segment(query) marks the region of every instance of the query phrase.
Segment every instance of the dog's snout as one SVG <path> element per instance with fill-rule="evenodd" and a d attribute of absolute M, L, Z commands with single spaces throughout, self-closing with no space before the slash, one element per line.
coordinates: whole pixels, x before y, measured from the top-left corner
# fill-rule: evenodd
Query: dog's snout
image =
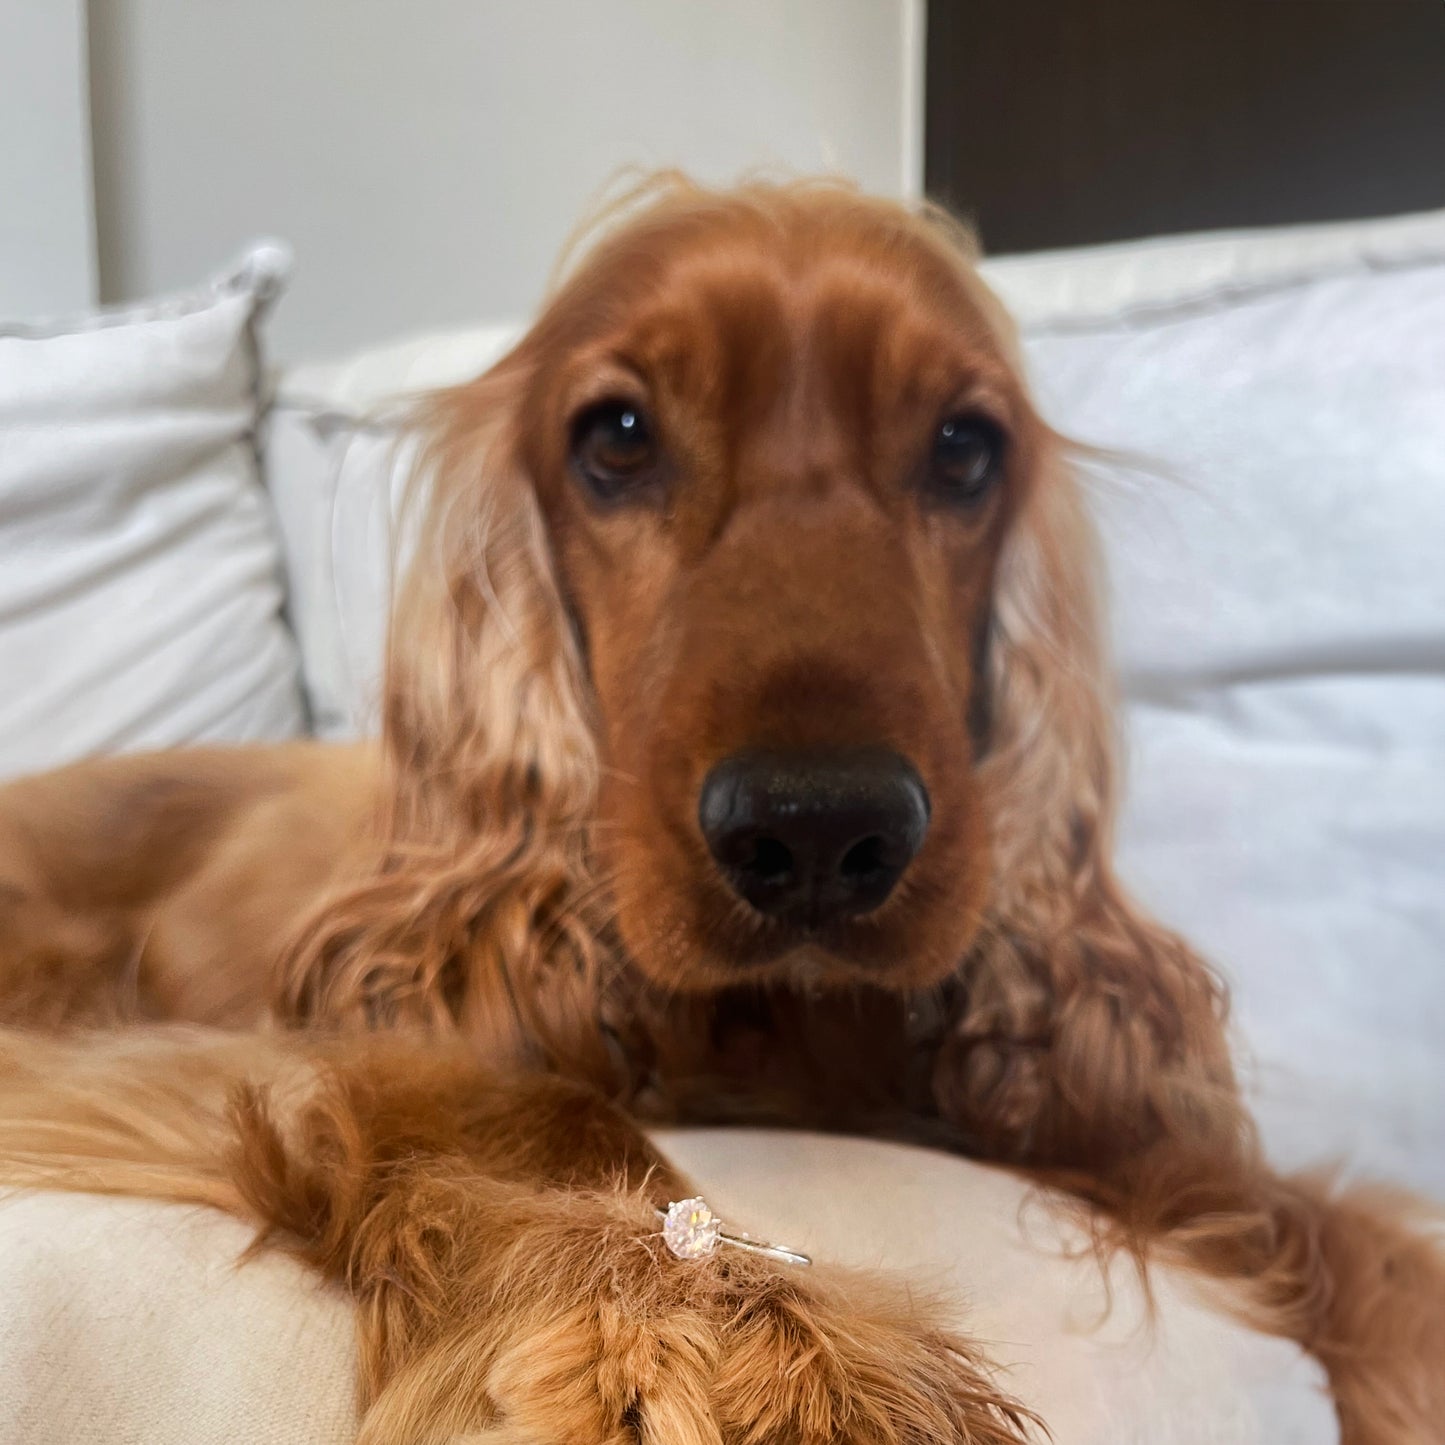
<path fill-rule="evenodd" d="M 699 799 L 699 824 L 710 851 L 733 890 L 758 911 L 794 926 L 812 929 L 871 912 L 883 903 L 923 844 L 930 817 L 929 795 L 917 771 L 903 756 L 886 749 L 871 749 L 839 753 L 741 753 L 721 761 L 706 776 Z"/>

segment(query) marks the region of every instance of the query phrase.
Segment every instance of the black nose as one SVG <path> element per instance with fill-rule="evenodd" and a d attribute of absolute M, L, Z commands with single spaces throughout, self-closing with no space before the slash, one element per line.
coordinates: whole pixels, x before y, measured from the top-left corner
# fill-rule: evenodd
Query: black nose
<path fill-rule="evenodd" d="M 797 926 L 811 928 L 873 911 L 887 898 L 924 841 L 930 814 L 929 796 L 920 776 L 905 757 L 880 749 L 837 753 L 741 753 L 721 761 L 706 777 L 700 795 L 699 822 L 710 851 L 734 890 L 758 911 Z"/>

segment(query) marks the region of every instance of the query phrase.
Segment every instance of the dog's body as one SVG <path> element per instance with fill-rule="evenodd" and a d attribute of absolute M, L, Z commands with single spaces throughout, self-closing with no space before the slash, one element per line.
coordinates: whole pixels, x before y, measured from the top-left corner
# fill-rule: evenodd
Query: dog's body
<path fill-rule="evenodd" d="M 1094 1201 L 1131 1247 L 1162 1247 L 1236 1284 L 1241 1309 L 1318 1353 L 1330 1371 L 1348 1445 L 1426 1445 L 1445 1413 L 1445 1262 L 1402 1207 L 1277 1178 L 1262 1163 L 1228 1066 L 1222 991 L 1204 962 L 1126 899 L 1109 863 L 1113 784 L 1088 553 L 1076 484 L 1021 385 L 1008 326 L 945 230 L 830 186 L 706 193 L 672 182 L 596 248 L 510 358 L 427 408 L 429 495 L 393 629 L 381 748 L 219 752 L 86 764 L 0 793 L 0 1005 L 12 1022 L 186 1020 L 235 1028 L 276 1021 L 313 1027 L 253 1047 L 122 1034 L 84 1048 L 13 1038 L 0 1106 L 0 1150 L 11 1178 L 205 1201 L 255 1219 L 361 1295 L 371 1439 L 425 1439 L 487 1425 L 503 1439 L 856 1440 L 1016 1441 L 1025 1420 L 989 1387 L 977 1356 L 884 1303 L 865 1311 L 821 1283 L 762 1266 L 667 1261 L 648 1243 L 648 1207 L 681 1187 L 625 1116 L 770 1117 L 920 1133 L 1036 1171 Z"/>
<path fill-rule="evenodd" d="M 10 1020 L 65 1025 L 177 1020 L 235 1028 L 257 1026 L 271 1013 L 276 963 L 301 920 L 364 847 L 380 785 L 374 748 L 297 744 L 273 748 L 221 749 L 89 761 L 6 787 L 0 814 L 0 956 L 8 966 L 0 977 L 0 1008 Z"/>

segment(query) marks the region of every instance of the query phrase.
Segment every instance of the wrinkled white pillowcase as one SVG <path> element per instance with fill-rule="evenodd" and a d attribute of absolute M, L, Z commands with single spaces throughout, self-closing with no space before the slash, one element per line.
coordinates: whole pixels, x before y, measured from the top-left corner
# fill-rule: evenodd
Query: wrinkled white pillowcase
<path fill-rule="evenodd" d="M 405 425 L 408 404 L 429 389 L 458 383 L 487 371 L 512 345 L 525 328 L 506 323 L 379 347 L 339 363 L 298 367 L 285 375 L 269 418 L 265 447 L 267 475 L 280 522 L 292 588 L 290 614 L 299 639 L 313 728 L 324 739 L 350 739 L 377 731 L 378 691 L 396 561 L 396 522 L 410 484 L 417 443 Z"/>
<path fill-rule="evenodd" d="M 1445 975 L 1445 881 L 1445 212 L 1379 221 L 1159 242 L 995 263 L 991 279 L 1023 321 L 1029 365 L 1047 419 L 1078 440 L 1142 454 L 1153 466 L 1099 480 L 1093 496 L 1109 559 L 1116 651 L 1126 705 L 1129 796 L 1120 839 L 1120 868 L 1147 903 L 1226 970 L 1247 1047 L 1242 1056 L 1268 1146 L 1282 1164 L 1310 1164 L 1333 1158 L 1445 1198 Z"/>
<path fill-rule="evenodd" d="M 0 327 L 0 777 L 31 772 L 93 754 L 204 742 L 282 740 L 304 732 L 305 718 L 294 644 L 285 622 L 279 545 L 255 450 L 262 395 L 257 322 L 284 282 L 289 260 L 280 248 L 262 245 L 226 275 L 193 294 L 55 325 Z"/>

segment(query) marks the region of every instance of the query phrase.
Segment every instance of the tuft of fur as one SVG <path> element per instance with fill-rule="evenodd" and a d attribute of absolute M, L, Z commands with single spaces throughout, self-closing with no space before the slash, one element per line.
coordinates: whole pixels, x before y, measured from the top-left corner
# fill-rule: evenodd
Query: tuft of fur
<path fill-rule="evenodd" d="M 563 624 L 541 516 L 527 480 L 505 462 L 516 368 L 505 363 L 479 381 L 439 395 L 419 408 L 416 426 L 427 440 L 410 501 L 414 552 L 392 621 L 383 719 L 385 752 L 377 851 L 364 875 L 325 896 L 299 930 L 281 962 L 280 1011 L 297 1020 L 460 1029 L 493 1062 L 568 1068 L 604 1083 L 615 1069 L 597 1033 L 597 1001 L 609 963 L 590 871 L 586 833 L 595 805 L 599 764 L 575 641 Z"/>

